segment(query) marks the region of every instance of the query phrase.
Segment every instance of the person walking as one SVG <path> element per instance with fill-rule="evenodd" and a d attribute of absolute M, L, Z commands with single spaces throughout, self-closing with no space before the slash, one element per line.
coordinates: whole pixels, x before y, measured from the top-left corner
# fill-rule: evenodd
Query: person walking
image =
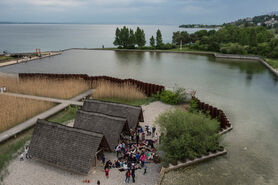
<path fill-rule="evenodd" d="M 129 170 L 126 172 L 126 176 L 125 183 L 129 183 L 130 181 L 130 170 Z"/>

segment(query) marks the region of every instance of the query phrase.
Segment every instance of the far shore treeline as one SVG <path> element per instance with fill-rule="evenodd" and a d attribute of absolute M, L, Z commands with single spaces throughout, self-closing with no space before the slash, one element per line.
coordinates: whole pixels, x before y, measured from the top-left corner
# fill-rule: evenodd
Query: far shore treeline
<path fill-rule="evenodd" d="M 137 48 L 142 49 L 170 49 L 179 48 L 181 43 L 184 50 L 210 51 L 214 52 L 218 52 L 226 54 L 249 54 L 278 59 L 278 36 L 270 30 L 262 26 L 256 26 L 242 27 L 229 24 L 224 27 L 217 30 L 201 30 L 194 33 L 190 34 L 186 31 L 178 31 L 173 33 L 172 39 L 172 43 L 163 43 L 162 32 L 158 29 L 155 37 L 152 35 L 149 41 L 149 46 L 146 46 L 146 40 L 144 30 L 138 27 L 135 32 L 131 29 L 128 29 L 125 25 L 122 29 L 117 28 L 115 35 L 114 45 L 124 49 L 133 49 Z"/>

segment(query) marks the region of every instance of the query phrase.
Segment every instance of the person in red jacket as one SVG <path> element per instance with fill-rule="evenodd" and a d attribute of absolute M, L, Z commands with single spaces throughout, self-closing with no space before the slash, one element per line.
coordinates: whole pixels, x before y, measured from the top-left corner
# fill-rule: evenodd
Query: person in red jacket
<path fill-rule="evenodd" d="M 109 178 L 109 169 L 107 168 L 106 167 L 105 172 L 106 178 Z"/>

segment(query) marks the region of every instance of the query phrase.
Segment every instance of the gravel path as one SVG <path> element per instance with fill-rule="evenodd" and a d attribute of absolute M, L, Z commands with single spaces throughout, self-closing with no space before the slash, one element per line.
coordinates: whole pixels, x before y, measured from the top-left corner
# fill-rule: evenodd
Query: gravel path
<path fill-rule="evenodd" d="M 89 184 L 81 182 L 86 179 L 91 180 L 90 184 L 96 184 L 97 180 L 100 180 L 101 185 L 119 185 L 124 184 L 125 177 L 125 173 L 121 172 L 117 169 L 111 169 L 109 178 L 106 179 L 102 165 L 98 164 L 97 167 L 93 168 L 88 175 L 81 175 L 75 174 L 70 172 L 56 167 L 38 160 L 28 160 L 20 161 L 18 156 L 17 159 L 13 160 L 8 167 L 9 174 L 5 177 L 3 181 L 5 185 L 70 185 L 68 184 L 74 185 Z M 152 163 L 147 164 L 147 174 L 143 176 L 143 169 L 136 170 L 136 182 L 130 184 L 147 185 L 156 185 L 159 174 L 160 166 L 161 165 Z M 164 104 L 160 102 L 154 102 L 147 105 L 142 106 L 145 121 L 144 123 L 140 123 L 143 129 L 145 124 L 152 126 L 157 116 L 161 113 L 172 108 L 172 106 Z M 116 158 L 116 153 L 106 153 L 106 158 L 112 161 Z M 70 122 L 69 125 L 73 125 Z"/>

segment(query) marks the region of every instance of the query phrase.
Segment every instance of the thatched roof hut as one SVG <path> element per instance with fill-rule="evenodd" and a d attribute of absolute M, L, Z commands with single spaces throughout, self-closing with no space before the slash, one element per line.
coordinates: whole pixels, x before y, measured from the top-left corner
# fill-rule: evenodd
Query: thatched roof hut
<path fill-rule="evenodd" d="M 76 115 L 76 117 L 74 123 L 74 127 L 91 131 L 96 132 L 102 133 L 105 137 L 111 149 L 113 149 L 116 147 L 120 140 L 120 136 L 121 134 L 126 135 L 130 135 L 130 131 L 126 118 L 117 117 L 93 112 L 89 112 L 81 110 L 79 110 Z"/>
<path fill-rule="evenodd" d="M 122 117 L 126 118 L 128 122 L 129 128 L 135 130 L 135 129 L 139 123 L 139 121 L 142 122 L 144 121 L 142 109 L 140 106 L 132 106 L 123 104 L 107 102 L 103 101 L 95 100 L 86 100 L 83 105 L 82 110 L 90 112 L 93 112 L 100 113 L 113 116 Z"/>
<path fill-rule="evenodd" d="M 88 174 L 91 168 L 96 162 L 95 155 L 97 151 L 104 148 L 106 150 L 111 151 L 107 142 L 103 134 L 66 126 L 56 123 L 50 122 L 43 120 L 38 120 L 35 126 L 28 153 L 31 156 L 42 160 L 49 163 L 74 172 L 82 174 Z"/>

